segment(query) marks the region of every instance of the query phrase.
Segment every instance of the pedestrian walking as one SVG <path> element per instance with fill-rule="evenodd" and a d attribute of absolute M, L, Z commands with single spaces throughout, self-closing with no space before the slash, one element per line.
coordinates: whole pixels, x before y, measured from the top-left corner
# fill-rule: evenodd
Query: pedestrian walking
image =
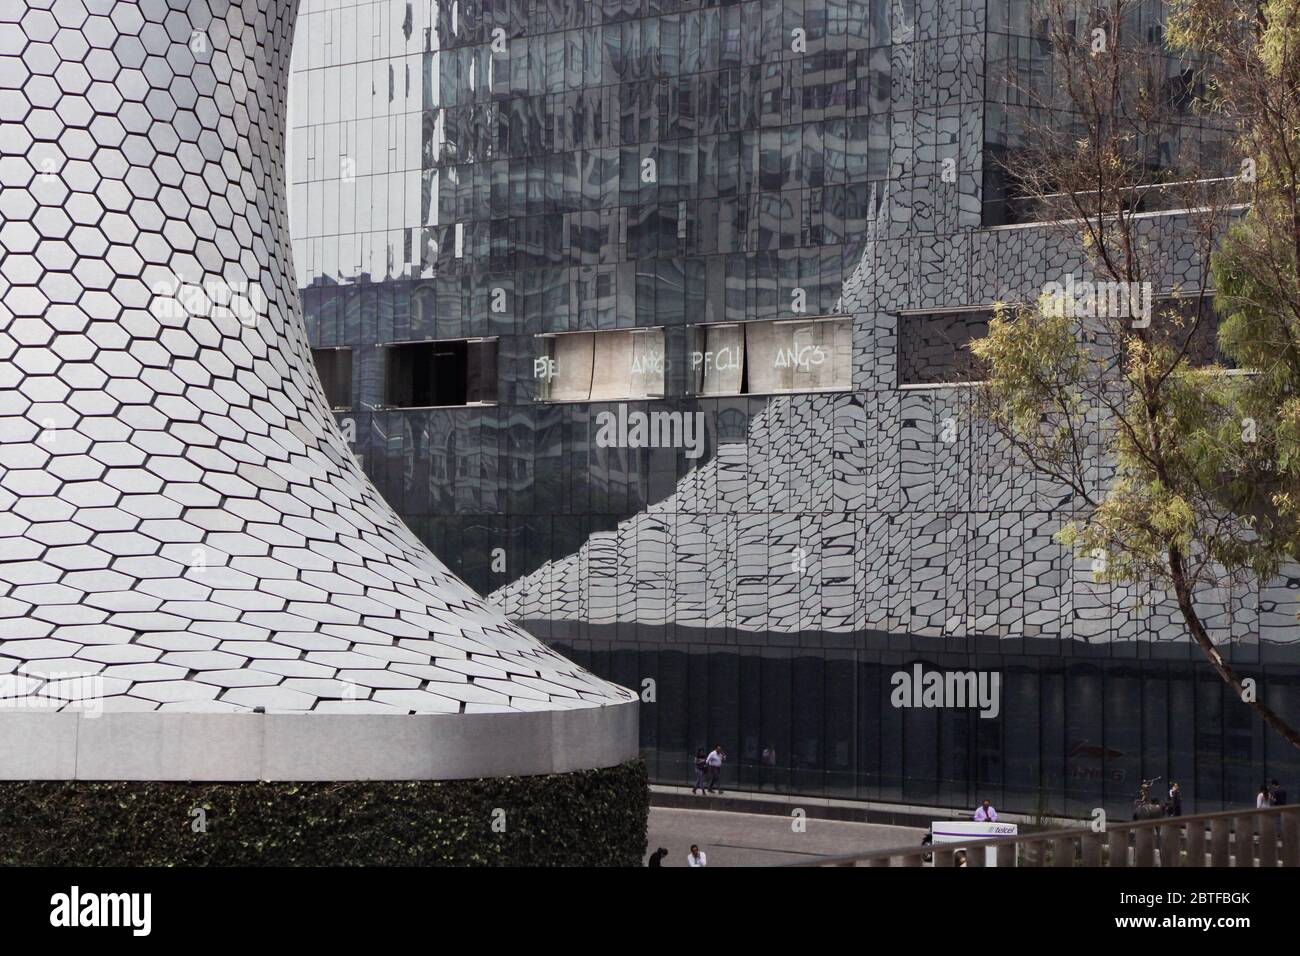
<path fill-rule="evenodd" d="M 1272 779 L 1270 786 L 1270 792 L 1271 804 L 1274 806 L 1281 806 L 1286 805 L 1287 799 L 1287 792 L 1279 783 L 1278 779 Z"/>
<path fill-rule="evenodd" d="M 717 744 L 712 752 L 708 754 L 706 761 L 708 772 L 708 792 L 719 792 L 718 783 L 722 765 L 725 759 L 725 752 L 720 744 Z"/>
<path fill-rule="evenodd" d="M 698 791 L 703 791 L 705 787 L 706 775 L 708 768 L 706 753 L 703 747 L 699 747 L 697 751 L 695 759 L 695 782 L 692 788 L 692 794 Z"/>
<path fill-rule="evenodd" d="M 1257 809 L 1262 809 L 1272 806 L 1272 796 L 1267 783 L 1262 784 L 1257 794 L 1256 805 Z"/>
<path fill-rule="evenodd" d="M 650 856 L 647 862 L 647 867 L 662 867 L 662 861 L 669 854 L 666 848 L 660 847 Z"/>

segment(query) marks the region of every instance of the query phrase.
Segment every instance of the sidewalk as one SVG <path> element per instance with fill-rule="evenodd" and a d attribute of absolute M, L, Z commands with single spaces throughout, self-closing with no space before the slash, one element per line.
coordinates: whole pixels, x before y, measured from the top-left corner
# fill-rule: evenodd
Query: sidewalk
<path fill-rule="evenodd" d="M 904 846 L 919 846 L 924 830 L 826 819 L 810 819 L 796 825 L 793 819 L 770 814 L 739 813 L 704 809 L 673 809 L 658 807 L 651 810 L 648 828 L 648 852 L 662 846 L 670 851 L 662 866 L 685 867 L 690 844 L 698 844 L 705 854 L 710 867 L 753 866 L 773 866 L 841 855 L 847 852 L 867 852 Z"/>

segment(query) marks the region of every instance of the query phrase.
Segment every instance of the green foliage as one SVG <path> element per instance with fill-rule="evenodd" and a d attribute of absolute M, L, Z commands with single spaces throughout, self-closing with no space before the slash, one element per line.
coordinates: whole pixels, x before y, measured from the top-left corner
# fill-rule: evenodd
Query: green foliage
<path fill-rule="evenodd" d="M 0 864 L 54 866 L 318 866 L 323 865 L 640 866 L 645 852 L 649 794 L 644 763 L 639 759 L 612 768 L 553 775 L 456 781 L 270 782 L 228 783 L 45 781 L 0 781 Z M 202 810 L 207 832 L 195 832 L 196 808 Z M 504 829 L 492 827 L 496 810 L 504 810 Z"/>
<path fill-rule="evenodd" d="M 1082 320 L 1061 316 L 1042 303 L 1010 313 L 999 307 L 985 339 L 971 344 L 988 376 L 982 390 L 983 414 L 1040 469 L 1074 491 L 1077 519 L 1065 525 L 1057 538 L 1081 554 L 1097 557 L 1097 581 L 1122 583 L 1169 580 L 1169 549 L 1193 552 L 1226 574 L 1242 572 L 1266 576 L 1275 573 L 1282 555 L 1256 532 L 1269 513 L 1261 475 L 1270 465 L 1272 432 L 1260 436 L 1258 421 L 1268 422 L 1264 413 L 1247 429 L 1252 382 L 1216 366 L 1192 366 L 1178 352 L 1178 334 L 1163 338 L 1106 332 L 1121 341 L 1107 349 L 1097 349 Z M 1172 330 L 1189 320 L 1170 309 L 1156 318 L 1159 325 Z M 1108 481 L 1093 480 L 1097 459 L 1110 463 Z"/>
<path fill-rule="evenodd" d="M 1200 594 L 1269 581 L 1286 561 L 1300 556 L 1300 174 L 1300 0 L 1170 0 L 1167 41 L 1205 86 L 1195 105 L 1210 128 L 1232 136 L 1241 165 L 1223 164 L 1212 138 L 1201 145 L 1210 166 L 1199 166 L 1196 150 L 1179 151 L 1164 201 L 1179 214 L 1156 222 L 1134 216 L 1133 197 L 1147 195 L 1152 184 L 1139 165 L 1119 163 L 1130 143 L 1162 141 L 1163 97 L 1151 98 L 1154 114 L 1131 109 L 1121 91 L 1131 66 L 1115 44 L 1108 56 L 1069 58 L 1070 44 L 1060 45 L 1061 82 L 1090 136 L 1072 145 L 1049 135 L 1021 179 L 1063 232 L 1077 240 L 1090 273 L 1121 288 L 1173 284 L 1178 300 L 1137 321 L 1126 321 L 1125 310 L 1071 308 L 1065 321 L 1042 301 L 994 319 L 988 339 L 971 346 L 988 374 L 976 397 L 982 414 L 1029 465 L 1068 490 L 1068 520 L 1057 538 L 1092 561 L 1096 580 L 1164 590 L 1175 600 L 1189 634 L 1217 673 L 1240 697 L 1244 681 L 1221 654 L 1197 604 Z M 1191 295 L 1183 296 L 1183 277 L 1169 274 L 1167 249 L 1175 242 L 1209 268 L 1213 289 L 1201 274 Z M 1210 297 L 1222 317 L 1217 343 L 1236 368 L 1198 365 L 1197 332 L 1208 331 Z M 1290 744 L 1300 748 L 1300 733 L 1254 696 L 1246 703 Z M 1129 0 L 1109 0 L 1111 23 L 1120 23 L 1137 5 Z M 1055 20 L 1067 22 L 1072 8 L 1065 0 L 1051 0 Z"/>
<path fill-rule="evenodd" d="M 1220 66 L 1212 73 L 1215 110 L 1237 118 L 1237 148 L 1243 164 L 1246 211 L 1230 228 L 1212 257 L 1212 273 L 1223 320 L 1219 330 L 1220 347 L 1244 374 L 1235 397 L 1240 418 L 1250 421 L 1259 435 L 1249 452 L 1233 462 L 1225 505 L 1248 516 L 1270 563 L 1279 555 L 1300 561 L 1300 364 L 1300 97 L 1300 0 L 1268 0 L 1258 3 L 1235 0 L 1172 0 L 1168 39 L 1176 49 L 1211 55 Z"/>
<path fill-rule="evenodd" d="M 997 305 L 986 336 L 970 345 L 980 365 L 989 372 L 985 386 L 987 415 L 1000 431 L 1032 446 L 1036 461 L 1045 471 L 1063 476 L 1082 468 L 1082 430 L 1087 413 L 1082 384 L 1089 371 L 1088 353 L 1077 336 L 1073 321 L 1041 304 L 1013 313 L 1001 304 Z"/>

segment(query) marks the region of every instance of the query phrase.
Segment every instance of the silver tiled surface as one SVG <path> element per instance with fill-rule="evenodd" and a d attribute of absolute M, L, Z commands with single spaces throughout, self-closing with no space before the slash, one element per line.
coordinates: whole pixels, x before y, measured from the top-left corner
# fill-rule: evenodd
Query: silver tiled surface
<path fill-rule="evenodd" d="M 6 707 L 60 700 L 57 678 L 77 674 L 102 676 L 105 710 L 445 713 L 582 708 L 633 700 L 632 694 L 578 669 L 488 607 L 417 541 L 364 478 L 326 408 L 308 351 L 286 237 L 283 155 L 285 83 L 296 1 L 29 0 L 0 6 L 0 459 L 0 668 Z"/>

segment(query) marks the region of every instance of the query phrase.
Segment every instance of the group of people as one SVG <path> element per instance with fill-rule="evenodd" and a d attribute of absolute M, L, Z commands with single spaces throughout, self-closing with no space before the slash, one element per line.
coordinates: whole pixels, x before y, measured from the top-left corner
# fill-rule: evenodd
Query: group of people
<path fill-rule="evenodd" d="M 698 845 L 692 844 L 688 853 L 687 862 L 687 867 L 702 867 L 707 866 L 707 855 L 701 851 Z M 664 858 L 668 856 L 668 849 L 661 847 L 651 854 L 646 863 L 647 867 L 662 867 Z"/>
<path fill-rule="evenodd" d="M 1280 786 L 1278 779 L 1273 779 L 1268 783 L 1262 785 L 1257 795 L 1257 809 L 1285 805 L 1287 801 L 1287 794 L 1285 789 Z"/>
<path fill-rule="evenodd" d="M 691 792 L 721 792 L 717 785 L 727 754 L 720 744 L 707 753 L 704 747 L 698 748 L 695 758 L 695 781 Z M 760 763 L 759 789 L 765 789 L 770 784 L 778 790 L 777 751 L 773 745 L 767 745 L 761 750 Z"/>
<path fill-rule="evenodd" d="M 717 783 L 726 754 L 721 745 L 716 745 L 713 751 L 706 753 L 703 747 L 698 749 L 695 762 L 696 778 L 692 793 L 698 791 L 718 792 Z M 1286 805 L 1287 793 L 1276 778 L 1261 786 L 1257 796 L 1257 808 Z M 1164 805 L 1164 815 L 1174 817 L 1183 815 L 1180 783 L 1171 782 L 1168 792 L 1168 798 Z M 998 818 L 996 810 L 986 798 L 975 811 L 973 817 L 976 822 L 996 822 Z M 687 867 L 707 867 L 707 856 L 696 844 L 692 844 L 687 856 Z M 648 858 L 647 867 L 660 867 L 669 850 L 661 846 Z M 1151 784 L 1144 782 L 1137 802 L 1144 805 L 1152 802 L 1149 790 Z M 965 851 L 959 851 L 954 866 L 968 866 Z M 931 839 L 927 836 L 923 842 L 928 844 Z"/>
<path fill-rule="evenodd" d="M 1173 817 L 1182 816 L 1183 812 L 1181 786 L 1176 782 L 1171 782 L 1163 801 L 1152 793 L 1155 781 L 1143 780 L 1133 804 L 1133 820 L 1145 820 L 1165 816 Z"/>
<path fill-rule="evenodd" d="M 1167 798 L 1162 805 L 1151 793 L 1152 783 L 1144 781 L 1139 790 L 1135 805 L 1135 820 L 1143 817 L 1141 809 L 1149 806 L 1153 807 L 1158 811 L 1163 807 L 1163 816 L 1182 816 L 1182 798 L 1180 784 L 1172 781 L 1167 792 Z"/>
<path fill-rule="evenodd" d="M 1287 793 L 1276 778 L 1261 785 L 1257 793 L 1256 802 L 1257 809 L 1285 805 L 1287 801 Z M 1165 816 L 1176 817 L 1184 815 L 1180 783 L 1172 782 L 1167 793 L 1167 798 L 1162 808 Z M 1150 794 L 1150 785 L 1144 782 L 1136 802 L 1138 805 L 1155 804 Z"/>
<path fill-rule="evenodd" d="M 716 744 L 712 751 L 706 753 L 704 747 L 698 748 L 695 759 L 695 781 L 691 789 L 691 793 L 702 792 L 716 793 L 721 792 L 718 785 L 726 753 L 721 744 Z M 692 844 L 687 855 L 687 867 L 707 867 L 707 856 L 696 844 Z M 660 867 L 668 852 L 666 848 L 660 847 L 648 858 L 647 867 Z"/>
<path fill-rule="evenodd" d="M 714 750 L 706 754 L 704 747 L 698 748 L 695 760 L 695 782 L 691 789 L 693 793 L 706 791 L 712 793 L 720 792 L 718 786 L 722 765 L 726 758 L 726 753 L 720 744 L 716 744 Z"/>

